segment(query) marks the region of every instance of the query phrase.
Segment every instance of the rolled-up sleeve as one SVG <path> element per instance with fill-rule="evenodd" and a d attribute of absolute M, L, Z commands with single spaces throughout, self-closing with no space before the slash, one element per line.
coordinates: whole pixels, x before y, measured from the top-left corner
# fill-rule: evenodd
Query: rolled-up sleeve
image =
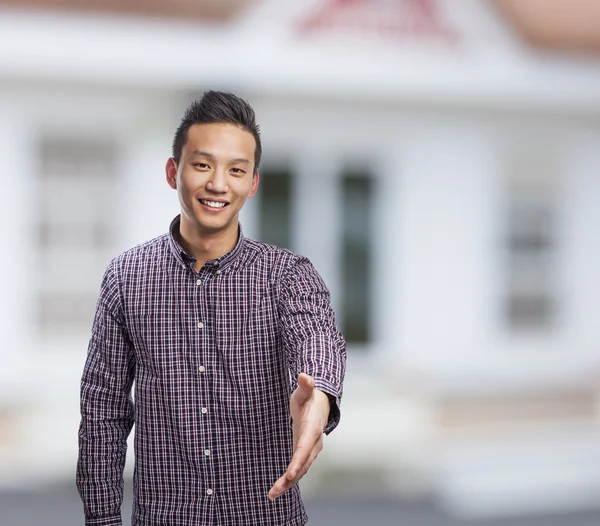
<path fill-rule="evenodd" d="M 77 487 L 83 503 L 86 526 L 118 526 L 122 525 L 121 510 L 123 495 L 123 473 L 126 459 L 127 439 L 133 427 L 134 413 L 131 392 L 135 368 L 134 352 L 125 328 L 122 305 L 117 278 L 113 261 L 105 272 L 98 301 L 85 365 L 81 382 L 80 399 L 81 421 L 79 429 L 79 446 L 76 477 Z"/>
<path fill-rule="evenodd" d="M 302 371 L 315 379 L 315 387 L 329 395 L 331 406 L 328 422 L 324 430 L 325 434 L 331 433 L 338 425 L 341 414 L 340 409 L 346 365 L 346 348 L 345 341 L 336 323 L 335 315 L 331 303 L 330 294 L 323 280 L 311 262 L 305 258 L 300 258 L 287 271 L 282 280 L 279 307 L 282 338 L 286 352 L 294 389 L 299 375 Z"/>

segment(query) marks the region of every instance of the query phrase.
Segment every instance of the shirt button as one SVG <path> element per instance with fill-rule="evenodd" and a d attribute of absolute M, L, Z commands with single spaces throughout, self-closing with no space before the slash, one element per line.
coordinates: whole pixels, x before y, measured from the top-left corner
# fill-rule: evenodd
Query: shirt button
<path fill-rule="evenodd" d="M 221 270 L 217 270 L 216 273 L 217 274 L 221 274 Z"/>
<path fill-rule="evenodd" d="M 206 494 L 210 496 L 211 495 L 213 494 L 213 490 L 209 488 L 209 489 L 206 490 Z"/>
<path fill-rule="evenodd" d="M 198 279 L 196 282 L 197 286 L 203 285 L 202 284 L 202 280 Z"/>
<path fill-rule="evenodd" d="M 204 407 L 202 408 L 201 409 L 202 414 L 206 414 L 207 412 L 207 408 Z"/>
<path fill-rule="evenodd" d="M 201 322 L 198 322 L 197 326 L 200 330 L 201 329 L 204 327 L 204 324 Z"/>
<path fill-rule="evenodd" d="M 205 456 L 209 456 L 210 454 L 210 450 L 206 449 L 204 452 Z"/>
<path fill-rule="evenodd" d="M 205 373 L 205 367 L 203 366 L 199 366 L 199 372 L 203 373 L 204 371 Z"/>

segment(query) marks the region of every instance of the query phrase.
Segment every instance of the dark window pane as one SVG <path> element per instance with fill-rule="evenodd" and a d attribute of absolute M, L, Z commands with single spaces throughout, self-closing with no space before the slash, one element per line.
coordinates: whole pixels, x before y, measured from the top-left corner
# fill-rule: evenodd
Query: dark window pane
<path fill-rule="evenodd" d="M 41 161 L 40 172 L 43 177 L 73 177 L 80 180 L 94 178 L 105 179 L 114 177 L 116 170 L 116 146 L 114 141 L 106 139 L 101 139 L 70 137 L 63 137 L 50 135 L 43 138 L 40 147 Z"/>
<path fill-rule="evenodd" d="M 39 201 L 37 222 L 33 236 L 39 261 L 46 262 L 48 257 L 64 255 L 68 250 L 71 254 L 70 265 L 80 268 L 91 260 L 102 257 L 104 252 L 114 244 L 118 227 L 116 210 L 118 199 L 116 182 L 117 156 L 117 142 L 109 137 L 105 138 L 81 136 L 74 134 L 70 136 L 48 134 L 41 139 L 39 146 L 40 164 L 37 197 Z M 36 292 L 36 322 L 40 337 L 54 337 L 61 338 L 70 334 L 86 332 L 91 328 L 97 294 L 97 285 L 76 288 L 66 287 L 69 274 L 55 266 L 43 265 L 39 275 L 40 282 L 52 286 L 53 291 L 41 289 Z"/>
<path fill-rule="evenodd" d="M 508 291 L 505 307 L 507 323 L 511 330 L 524 330 L 545 331 L 553 328 L 556 323 L 556 305 L 554 275 L 556 248 L 556 206 L 551 194 L 539 192 L 532 193 L 518 187 L 511 189 L 510 200 L 507 211 L 508 229 L 507 247 L 508 251 L 507 269 L 508 273 L 507 279 Z"/>
<path fill-rule="evenodd" d="M 42 334 L 49 335 L 63 335 L 89 331 L 92 325 L 96 305 L 97 295 L 92 293 L 61 293 L 44 291 L 40 294 L 38 302 L 37 325 Z"/>
<path fill-rule="evenodd" d="M 292 249 L 291 244 L 292 188 L 292 177 L 290 172 L 286 170 L 263 170 L 260 175 L 261 179 L 259 188 L 261 201 L 259 215 L 260 241 L 276 245 L 285 248 Z"/>
<path fill-rule="evenodd" d="M 371 257 L 373 250 L 371 241 L 374 186 L 373 178 L 365 174 L 344 174 L 342 178 L 342 224 L 343 234 L 342 257 L 342 294 L 343 294 L 341 319 L 343 332 L 348 342 L 353 343 L 365 343 L 371 340 L 370 327 L 372 309 L 371 290 L 371 274 L 372 264 Z"/>
<path fill-rule="evenodd" d="M 508 316 L 512 327 L 516 329 L 523 328 L 534 328 L 542 330 L 550 328 L 553 324 L 555 311 L 555 306 L 551 298 L 540 295 L 536 296 L 532 295 L 525 295 L 519 296 L 513 295 L 510 299 Z"/>
<path fill-rule="evenodd" d="M 45 222 L 38 224 L 38 245 L 40 249 L 73 248 L 81 248 L 98 249 L 111 247 L 114 240 L 114 229 L 112 226 L 100 221 L 91 222 L 77 222 L 75 217 L 71 223 L 53 222 Z"/>

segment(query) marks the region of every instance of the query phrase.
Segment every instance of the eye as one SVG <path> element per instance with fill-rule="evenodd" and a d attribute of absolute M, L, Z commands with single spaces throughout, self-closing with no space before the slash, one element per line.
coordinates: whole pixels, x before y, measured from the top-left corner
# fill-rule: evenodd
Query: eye
<path fill-rule="evenodd" d="M 202 162 L 198 163 L 194 163 L 193 166 L 197 168 L 206 169 L 211 168 L 205 163 L 201 163 Z"/>
<path fill-rule="evenodd" d="M 231 170 L 234 174 L 239 175 L 244 174 L 245 172 L 245 171 L 239 168 L 232 168 Z"/>

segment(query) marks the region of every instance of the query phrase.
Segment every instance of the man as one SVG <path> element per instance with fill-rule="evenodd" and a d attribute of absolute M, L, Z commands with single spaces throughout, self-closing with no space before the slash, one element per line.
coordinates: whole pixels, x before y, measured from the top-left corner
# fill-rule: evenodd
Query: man
<path fill-rule="evenodd" d="M 112 261 L 104 274 L 81 384 L 81 417 L 77 482 L 88 526 L 120 526 L 127 437 L 136 423 L 133 526 L 298 526 L 308 522 L 297 484 L 322 449 L 323 437 L 338 425 L 346 357 L 345 342 L 336 325 L 327 288 L 311 263 L 299 254 L 245 238 L 237 218 L 246 200 L 258 191 L 261 142 L 252 107 L 232 94 L 210 91 L 188 108 L 174 138 L 172 156 L 166 163 L 166 182 L 177 191 L 181 210 L 166 234 L 125 252 Z"/>

